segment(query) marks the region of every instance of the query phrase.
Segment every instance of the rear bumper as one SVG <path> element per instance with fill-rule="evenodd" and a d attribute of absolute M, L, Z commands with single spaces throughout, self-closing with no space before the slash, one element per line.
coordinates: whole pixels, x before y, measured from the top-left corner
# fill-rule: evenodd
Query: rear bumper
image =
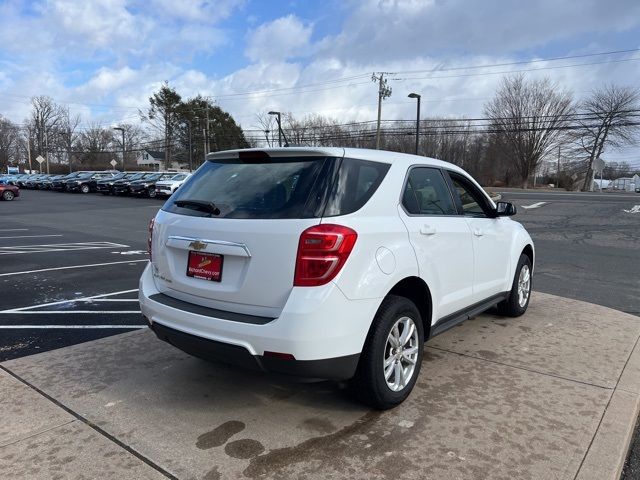
<path fill-rule="evenodd" d="M 353 377 L 372 320 L 382 299 L 348 300 L 336 285 L 331 283 L 321 287 L 306 288 L 300 287 L 293 288 L 285 305 L 277 318 L 257 317 L 218 311 L 190 304 L 194 308 L 186 308 L 178 302 L 166 301 L 156 287 L 150 263 L 143 273 L 140 282 L 139 297 L 142 313 L 158 336 L 184 351 L 200 357 L 216 359 L 265 371 L 309 378 L 346 379 Z M 265 355 L 265 351 L 292 355 L 296 360 L 291 360 Z M 265 318 L 264 323 L 257 319 Z"/>
<path fill-rule="evenodd" d="M 217 361 L 252 370 L 256 370 L 279 375 L 292 376 L 308 379 L 321 379 L 344 380 L 352 377 L 355 372 L 359 358 L 359 354 L 329 359 L 303 361 L 253 355 L 244 347 L 207 339 L 176 330 L 157 323 L 151 323 L 150 327 L 158 338 L 191 355 L 211 361 Z"/>

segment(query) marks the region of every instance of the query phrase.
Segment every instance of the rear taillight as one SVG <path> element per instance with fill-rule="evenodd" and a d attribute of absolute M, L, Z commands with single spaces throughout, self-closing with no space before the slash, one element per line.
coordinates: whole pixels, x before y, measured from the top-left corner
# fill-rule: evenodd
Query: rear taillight
<path fill-rule="evenodd" d="M 328 224 L 321 224 L 309 228 L 302 232 L 299 242 L 294 279 L 294 286 L 317 286 L 326 284 L 336 276 L 344 265 L 355 244 L 358 234 L 350 228 L 338 225 Z"/>
<path fill-rule="evenodd" d="M 148 227 L 148 249 L 149 259 L 151 263 L 152 261 L 152 250 L 153 232 L 155 221 L 155 217 L 150 220 Z"/>

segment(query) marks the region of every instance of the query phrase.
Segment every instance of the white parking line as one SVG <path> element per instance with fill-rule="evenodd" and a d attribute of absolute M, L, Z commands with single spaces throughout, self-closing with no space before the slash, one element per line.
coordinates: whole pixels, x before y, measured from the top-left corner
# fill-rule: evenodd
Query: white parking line
<path fill-rule="evenodd" d="M 38 253 L 81 250 L 101 249 L 112 248 L 131 248 L 127 245 L 120 244 L 109 242 L 85 242 L 83 243 L 71 243 L 55 244 L 33 245 L 14 246 L 0 247 L 0 255 L 22 254 L 31 253 Z"/>
<path fill-rule="evenodd" d="M 64 303 L 80 302 L 106 297 L 129 293 L 137 292 L 139 289 L 131 289 L 129 290 L 121 291 L 78 298 L 46 303 L 24 307 L 21 307 L 13 309 L 9 309 L 0 311 L 0 314 L 5 313 L 13 313 L 22 312 L 27 310 L 31 310 L 48 306 L 66 304 Z M 72 313 L 69 311 L 65 313 Z"/>
<path fill-rule="evenodd" d="M 4 232 L 17 231 L 27 231 L 30 229 L 22 228 L 19 228 L 15 229 L 5 229 L 1 230 Z"/>
<path fill-rule="evenodd" d="M 538 208 L 546 204 L 548 202 L 538 202 L 531 205 L 526 205 L 528 206 L 523 205 L 522 208 L 527 209 L 533 209 Z"/>
<path fill-rule="evenodd" d="M 147 325 L 0 325 L 0 329 L 140 329 L 147 328 Z"/>
<path fill-rule="evenodd" d="M 147 262 L 147 259 L 139 259 L 137 260 L 132 260 L 112 262 L 78 265 L 59 267 L 41 269 L 25 271 L 2 273 L 0 277 L 27 274 L 71 269 L 83 268 L 114 265 L 119 264 L 129 264 L 143 262 Z"/>
<path fill-rule="evenodd" d="M 49 234 L 47 235 L 30 235 L 10 236 L 4 236 L 0 237 L 0 239 L 7 239 L 26 238 L 33 238 L 54 237 L 61 237 L 64 235 L 60 234 Z"/>
<path fill-rule="evenodd" d="M 0 314 L 67 314 L 137 314 L 141 313 L 140 310 L 122 311 L 111 311 L 89 310 L 71 310 L 55 311 L 41 310 L 37 311 L 31 310 L 27 311 L 19 310 L 14 311 L 7 310 L 3 311 L 0 311 Z"/>
<path fill-rule="evenodd" d="M 93 299 L 88 302 L 137 302 L 140 300 L 136 299 L 116 299 L 101 298 L 97 299 Z"/>

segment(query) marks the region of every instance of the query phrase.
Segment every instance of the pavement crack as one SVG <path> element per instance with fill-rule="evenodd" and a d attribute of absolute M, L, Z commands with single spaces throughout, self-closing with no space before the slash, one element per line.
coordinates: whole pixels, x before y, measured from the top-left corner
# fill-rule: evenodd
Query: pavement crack
<path fill-rule="evenodd" d="M 77 421 L 77 419 L 73 419 L 56 425 L 34 433 L 25 437 L 0 445 L 0 448 L 2 448 L 13 445 L 32 438 L 43 434 L 55 429 L 68 425 Z"/>
<path fill-rule="evenodd" d="M 149 458 L 145 456 L 95 424 L 80 414 L 65 405 L 53 397 L 1 364 L 0 369 L 33 390 L 71 415 L 76 419 L 80 421 L 95 431 L 140 460 L 167 478 L 173 480 L 179 480 L 177 477 Z"/>
<path fill-rule="evenodd" d="M 571 382 L 594 387 L 606 390 L 614 390 L 615 388 L 605 386 L 583 381 L 570 378 L 555 374 L 521 366 L 495 360 L 491 360 L 484 357 L 468 354 L 457 352 L 434 346 L 426 346 L 426 348 L 445 352 L 465 357 L 483 361 L 499 365 L 517 369 L 545 376 L 559 379 Z"/>

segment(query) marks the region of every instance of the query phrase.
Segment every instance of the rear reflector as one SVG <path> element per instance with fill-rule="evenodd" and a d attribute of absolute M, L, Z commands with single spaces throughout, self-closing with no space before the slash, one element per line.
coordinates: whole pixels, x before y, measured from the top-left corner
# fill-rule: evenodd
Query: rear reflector
<path fill-rule="evenodd" d="M 152 261 L 152 250 L 153 232 L 155 221 L 155 217 L 153 217 L 150 221 L 148 227 L 148 249 L 149 259 L 151 263 Z"/>
<path fill-rule="evenodd" d="M 294 280 L 294 286 L 319 286 L 330 282 L 339 272 L 346 262 L 357 240 L 357 233 L 348 227 L 331 224 L 321 224 L 309 228 L 302 232 L 299 242 Z"/>
<path fill-rule="evenodd" d="M 265 357 L 278 358 L 284 360 L 295 360 L 295 358 L 292 354 L 286 353 L 277 352 L 265 351 L 264 354 Z"/>

